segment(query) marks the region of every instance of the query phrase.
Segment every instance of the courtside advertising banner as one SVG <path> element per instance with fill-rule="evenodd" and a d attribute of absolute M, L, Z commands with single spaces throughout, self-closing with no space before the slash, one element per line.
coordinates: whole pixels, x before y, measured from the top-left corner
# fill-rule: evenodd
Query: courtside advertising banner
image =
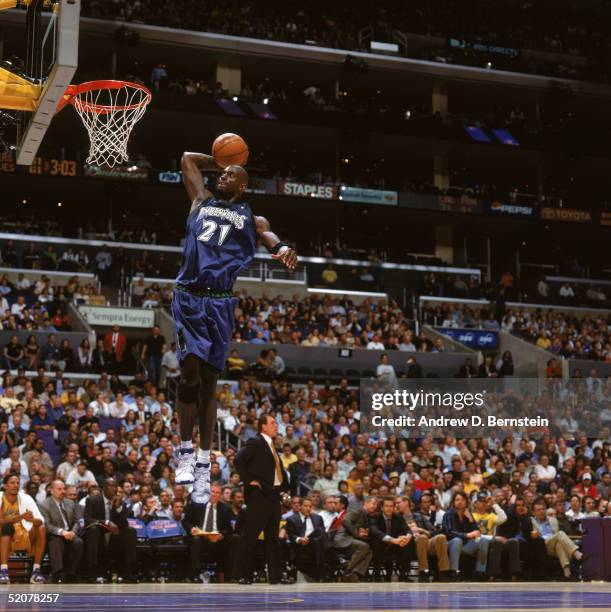
<path fill-rule="evenodd" d="M 305 197 L 333 200 L 338 199 L 338 189 L 336 185 L 321 185 L 289 181 L 278 181 L 278 195 Z"/>
<path fill-rule="evenodd" d="M 359 203 L 364 203 L 394 206 L 398 206 L 398 193 L 393 191 L 376 190 L 372 189 L 367 189 L 342 185 L 339 192 L 339 199 L 343 201 Z"/>
<path fill-rule="evenodd" d="M 487 201 L 484 205 L 484 209 L 486 213 L 496 216 L 505 216 L 527 218 L 535 218 L 537 215 L 537 209 L 533 206 L 521 204 L 507 203 L 496 201 Z"/>
<path fill-rule="evenodd" d="M 89 325 L 96 326 L 109 326 L 118 325 L 122 327 L 151 328 L 155 325 L 155 314 L 154 310 L 146 309 L 110 307 L 81 305 L 77 308 Z"/>
<path fill-rule="evenodd" d="M 565 208 L 543 207 L 541 210 L 541 218 L 545 220 L 554 221 L 558 221 L 578 223 L 592 223 L 592 216 L 590 212 L 586 210 Z"/>
<path fill-rule="evenodd" d="M 471 348 L 482 349 L 497 349 L 499 345 L 499 335 L 497 331 L 491 330 L 462 329 L 456 328 L 436 327 L 436 331 L 450 338 L 455 341 L 463 344 Z"/>
<path fill-rule="evenodd" d="M 411 208 L 472 214 L 482 214 L 482 202 L 472 196 L 464 194 L 460 196 L 444 195 L 432 195 L 407 192 L 403 192 L 399 194 L 399 206 Z"/>

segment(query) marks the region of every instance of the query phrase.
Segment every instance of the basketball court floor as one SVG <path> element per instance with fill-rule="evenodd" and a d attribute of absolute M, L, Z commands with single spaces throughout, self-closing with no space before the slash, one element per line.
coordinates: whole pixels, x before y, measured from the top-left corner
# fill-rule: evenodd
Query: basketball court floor
<path fill-rule="evenodd" d="M 268 611 L 323 612 L 346 610 L 353 612 L 379 610 L 390 612 L 405 610 L 412 612 L 430 610 L 455 612 L 459 610 L 486 610 L 491 612 L 553 610 L 557 612 L 611 611 L 611 583 L 551 583 L 489 584 L 471 583 L 427 585 L 398 583 L 384 584 L 299 584 L 287 586 L 252 585 L 247 587 L 231 585 L 150 584 L 142 585 L 11 585 L 0 589 L 0 610 L 28 609 L 33 610 L 84 610 L 88 612 L 99 612 L 120 609 L 131 612 L 165 610 L 248 612 Z"/>

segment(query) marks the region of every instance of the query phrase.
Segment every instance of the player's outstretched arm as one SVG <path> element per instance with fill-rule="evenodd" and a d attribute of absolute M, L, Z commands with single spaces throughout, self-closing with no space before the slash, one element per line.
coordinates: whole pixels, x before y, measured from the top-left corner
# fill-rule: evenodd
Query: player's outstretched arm
<path fill-rule="evenodd" d="M 193 152 L 184 152 L 181 159 L 181 167 L 183 175 L 183 181 L 191 204 L 212 197 L 212 193 L 205 187 L 203 178 L 202 171 L 216 171 L 220 170 L 213 157 L 205 154 Z"/>
<path fill-rule="evenodd" d="M 263 217 L 257 216 L 255 219 L 257 236 L 272 255 L 272 258 L 281 261 L 289 270 L 293 270 L 297 267 L 298 261 L 298 257 L 294 249 L 285 243 L 283 243 L 275 233 L 271 231 L 271 227 L 269 221 Z"/>

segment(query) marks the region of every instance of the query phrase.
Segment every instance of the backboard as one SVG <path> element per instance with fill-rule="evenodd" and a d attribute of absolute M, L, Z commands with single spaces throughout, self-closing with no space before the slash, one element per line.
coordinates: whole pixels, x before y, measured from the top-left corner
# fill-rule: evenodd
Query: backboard
<path fill-rule="evenodd" d="M 17 164 L 30 165 L 33 161 L 61 100 L 77 69 L 80 9 L 80 0 L 17 0 L 22 4 L 27 4 L 26 21 L 24 63 L 22 71 L 16 74 L 0 68 L 0 89 L 5 95 L 0 95 L 0 107 L 19 111 L 17 142 Z"/>

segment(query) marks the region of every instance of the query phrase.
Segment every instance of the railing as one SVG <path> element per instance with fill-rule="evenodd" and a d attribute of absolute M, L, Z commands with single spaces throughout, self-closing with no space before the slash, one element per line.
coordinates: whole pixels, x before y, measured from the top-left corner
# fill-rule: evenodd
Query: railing
<path fill-rule="evenodd" d="M 406 33 L 399 30 L 394 30 L 392 36 L 394 42 L 398 44 L 404 55 L 406 58 L 408 55 L 408 37 Z"/>
<path fill-rule="evenodd" d="M 369 44 L 372 39 L 373 35 L 373 27 L 369 25 L 364 27 L 359 31 L 358 36 L 358 42 L 360 50 L 369 50 Z"/>
<path fill-rule="evenodd" d="M 0 232 L 0 240 L 12 240 L 16 242 L 82 246 L 91 248 L 104 246 L 111 250 L 119 248 L 135 251 L 146 251 L 160 253 L 171 253 L 182 254 L 183 248 L 179 246 L 169 245 L 131 243 L 107 240 L 89 240 L 51 236 L 29 235 Z M 479 269 L 441 265 L 417 264 L 407 264 L 388 262 L 373 262 L 365 260 L 317 257 L 318 256 L 299 256 L 300 263 L 323 264 L 358 267 L 379 268 L 387 270 L 430 272 L 482 277 Z M 257 253 L 254 257 L 254 262 L 273 262 L 271 254 Z"/>

